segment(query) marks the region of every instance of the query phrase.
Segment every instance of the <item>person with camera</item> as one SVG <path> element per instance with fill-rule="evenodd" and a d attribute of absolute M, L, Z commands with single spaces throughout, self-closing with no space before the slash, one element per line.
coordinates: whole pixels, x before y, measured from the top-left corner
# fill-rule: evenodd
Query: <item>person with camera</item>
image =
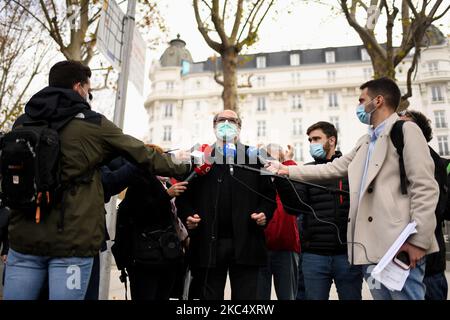
<path fill-rule="evenodd" d="M 113 194 L 119 190 L 115 185 L 122 185 L 125 180 L 127 187 L 125 198 L 119 205 L 115 241 L 112 250 L 119 269 L 125 269 L 129 276 L 131 296 L 132 300 L 169 300 L 173 288 L 184 257 L 184 250 L 182 241 L 179 237 L 177 229 L 178 223 L 173 199 L 183 193 L 186 189 L 187 182 L 179 182 L 168 186 L 168 178 L 147 174 L 127 161 L 122 166 L 116 170 L 108 172 L 106 168 L 103 169 L 103 183 L 107 192 Z M 163 151 L 159 146 L 148 145 L 162 155 Z"/>

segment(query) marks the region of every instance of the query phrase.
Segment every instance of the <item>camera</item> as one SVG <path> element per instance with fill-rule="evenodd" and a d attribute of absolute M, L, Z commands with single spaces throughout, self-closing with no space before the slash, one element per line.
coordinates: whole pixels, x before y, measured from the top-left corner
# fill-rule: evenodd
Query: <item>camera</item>
<path fill-rule="evenodd" d="M 398 254 L 394 257 L 393 262 L 403 269 L 407 270 L 410 269 L 410 261 L 408 253 L 404 251 L 400 251 L 402 252 L 396 253 Z"/>

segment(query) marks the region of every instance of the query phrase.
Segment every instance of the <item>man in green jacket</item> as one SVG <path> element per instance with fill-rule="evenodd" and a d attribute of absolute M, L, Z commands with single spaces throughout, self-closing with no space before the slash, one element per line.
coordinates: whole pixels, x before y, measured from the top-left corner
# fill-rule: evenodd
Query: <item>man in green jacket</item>
<path fill-rule="evenodd" d="M 77 61 L 62 61 L 52 67 L 49 74 L 49 86 L 36 93 L 25 106 L 25 114 L 19 117 L 14 126 L 20 126 L 28 120 L 46 120 L 59 132 L 61 148 L 60 155 L 61 179 L 63 185 L 71 185 L 63 191 L 62 200 L 53 207 L 52 211 L 37 223 L 20 211 L 12 210 L 9 229 L 10 247 L 7 263 L 4 293 L 4 299 L 36 299 L 48 273 L 49 291 L 49 299 L 83 299 L 88 285 L 94 256 L 98 253 L 105 236 L 105 228 L 104 199 L 99 166 L 120 155 L 151 173 L 163 176 L 182 176 L 190 170 L 190 164 L 175 164 L 168 155 L 162 155 L 147 147 L 140 141 L 128 135 L 102 115 L 91 110 L 86 98 L 91 97 L 90 88 L 91 70 Z"/>

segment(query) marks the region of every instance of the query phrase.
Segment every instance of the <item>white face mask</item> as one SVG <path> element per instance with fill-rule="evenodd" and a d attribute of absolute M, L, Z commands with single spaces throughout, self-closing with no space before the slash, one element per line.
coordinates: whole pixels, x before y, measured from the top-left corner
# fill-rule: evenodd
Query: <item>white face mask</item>
<path fill-rule="evenodd" d="M 82 86 L 80 84 L 80 88 L 83 92 L 84 93 L 85 93 L 84 99 L 88 102 L 91 102 L 93 97 L 92 98 L 92 94 L 90 92 L 86 92 Z"/>
<path fill-rule="evenodd" d="M 230 141 L 237 137 L 239 134 L 239 129 L 236 124 L 226 121 L 224 122 L 218 123 L 216 126 L 215 133 L 217 138 L 221 140 Z"/>

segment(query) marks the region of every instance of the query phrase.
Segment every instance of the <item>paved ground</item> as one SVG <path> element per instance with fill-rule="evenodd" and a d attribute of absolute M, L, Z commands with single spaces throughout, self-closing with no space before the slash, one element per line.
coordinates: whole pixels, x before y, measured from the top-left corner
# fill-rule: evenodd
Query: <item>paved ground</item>
<path fill-rule="evenodd" d="M 109 297 L 110 300 L 124 300 L 124 285 L 119 281 L 119 277 L 120 273 L 115 267 L 111 272 L 110 294 Z M 372 300 L 370 292 L 365 281 L 363 281 L 363 287 L 362 296 L 363 300 Z M 335 286 L 333 285 L 330 294 L 330 300 L 338 300 L 338 298 Z M 227 279 L 227 283 L 225 293 L 225 299 L 229 300 L 231 296 L 230 291 L 229 281 Z M 447 265 L 446 277 L 450 288 L 450 261 L 448 260 Z M 276 295 L 272 285 L 272 294 L 271 299 L 276 301 Z M 450 300 L 450 290 L 448 295 L 447 300 Z M 129 292 L 128 294 L 128 299 L 130 299 Z"/>
<path fill-rule="evenodd" d="M 125 295 L 124 285 L 120 282 L 119 277 L 120 273 L 114 266 L 111 271 L 111 275 L 109 297 L 110 300 L 124 300 Z M 362 291 L 363 300 L 372 300 L 367 284 L 363 281 L 363 293 Z M 333 284 L 330 294 L 330 300 L 337 300 L 338 298 L 335 288 Z M 450 261 L 447 261 L 447 267 L 446 276 L 450 288 Z M 225 299 L 228 300 L 230 299 L 230 288 L 228 280 L 227 283 L 225 293 Z M 274 291 L 272 288 L 272 299 L 275 300 L 276 296 Z M 2 288 L 0 280 L 0 300 L 2 296 Z M 2 266 L 0 262 L 0 276 L 2 273 Z M 450 300 L 450 291 L 447 299 Z M 128 293 L 128 297 L 130 300 L 129 291 Z"/>

